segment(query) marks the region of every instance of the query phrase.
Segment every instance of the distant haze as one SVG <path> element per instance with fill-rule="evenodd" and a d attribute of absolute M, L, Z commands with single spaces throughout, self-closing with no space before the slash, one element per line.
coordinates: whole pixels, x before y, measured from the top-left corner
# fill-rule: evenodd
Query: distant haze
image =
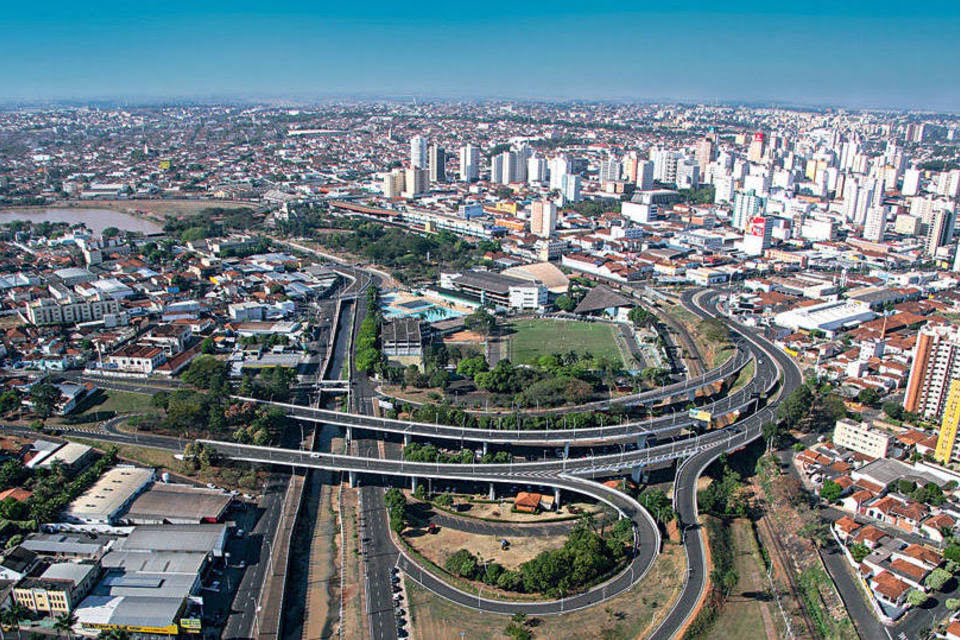
<path fill-rule="evenodd" d="M 902 3 L 894 1 L 736 2 L 537 1 L 445 2 L 354 2 L 219 0 L 130 3 L 110 0 L 93 3 L 12 3 L 6 8 L 0 49 L 3 71 L 0 103 L 71 99 L 312 98 L 357 95 L 369 97 L 571 99 L 655 99 L 959 111 L 959 8 L 956 2 L 932 0 Z"/>

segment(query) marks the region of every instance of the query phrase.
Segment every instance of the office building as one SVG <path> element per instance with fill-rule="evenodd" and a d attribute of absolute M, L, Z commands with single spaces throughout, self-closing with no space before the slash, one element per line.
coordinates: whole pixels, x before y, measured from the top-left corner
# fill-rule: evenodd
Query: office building
<path fill-rule="evenodd" d="M 427 140 L 423 137 L 418 135 L 410 138 L 410 161 L 411 167 L 423 169 L 428 169 L 428 155 Z"/>
<path fill-rule="evenodd" d="M 531 203 L 531 207 L 530 229 L 531 233 L 546 239 L 551 237 L 556 229 L 557 213 L 557 207 L 555 203 L 544 200 L 538 200 Z"/>
<path fill-rule="evenodd" d="M 953 381 L 959 378 L 959 338 L 955 328 L 944 325 L 923 327 L 918 334 L 913 361 L 904 398 L 904 410 L 928 418 L 938 418 L 945 407 Z"/>
<path fill-rule="evenodd" d="M 429 160 L 429 182 L 434 183 L 446 183 L 446 153 L 443 147 L 435 144 L 430 146 L 428 150 Z"/>
<path fill-rule="evenodd" d="M 460 149 L 459 159 L 460 167 L 460 180 L 464 182 L 471 182 L 479 179 L 479 161 L 480 151 L 478 147 L 471 144 L 467 144 Z"/>
<path fill-rule="evenodd" d="M 771 248 L 772 234 L 774 222 L 774 218 L 767 216 L 755 216 L 748 220 L 743 239 L 742 251 L 749 256 L 761 256 L 765 250 Z"/>

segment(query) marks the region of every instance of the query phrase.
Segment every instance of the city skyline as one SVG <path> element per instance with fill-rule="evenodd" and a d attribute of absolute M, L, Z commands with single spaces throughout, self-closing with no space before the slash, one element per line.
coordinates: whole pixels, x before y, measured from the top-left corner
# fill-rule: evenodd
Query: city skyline
<path fill-rule="evenodd" d="M 713 2 L 631 10 L 607 1 L 589 9 L 577 2 L 557 3 L 554 10 L 495 1 L 484 9 L 431 3 L 410 9 L 387 3 L 330 7 L 298 2 L 277 3 L 268 11 L 258 3 L 207 3 L 203 8 L 175 2 L 145 9 L 104 2 L 88 13 L 59 2 L 43 17 L 21 6 L 8 11 L 9 35 L 0 45 L 1 56 L 18 62 L 7 73 L 3 102 L 209 100 L 317 100 L 331 98 L 495 99 L 774 104 L 814 107 L 901 109 L 959 112 L 959 10 L 949 3 L 929 2 L 901 8 L 899 3 L 812 3 L 807 12 L 748 1 L 739 7 Z"/>

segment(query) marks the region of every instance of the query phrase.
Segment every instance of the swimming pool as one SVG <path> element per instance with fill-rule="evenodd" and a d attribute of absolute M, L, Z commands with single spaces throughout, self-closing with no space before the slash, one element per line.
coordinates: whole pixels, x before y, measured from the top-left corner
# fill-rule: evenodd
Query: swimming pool
<path fill-rule="evenodd" d="M 391 293 L 381 296 L 381 305 L 384 317 L 389 318 L 411 317 L 420 318 L 429 322 L 433 322 L 461 317 L 466 314 L 454 309 L 443 307 L 422 299 L 415 299 L 395 305 L 397 296 Z"/>

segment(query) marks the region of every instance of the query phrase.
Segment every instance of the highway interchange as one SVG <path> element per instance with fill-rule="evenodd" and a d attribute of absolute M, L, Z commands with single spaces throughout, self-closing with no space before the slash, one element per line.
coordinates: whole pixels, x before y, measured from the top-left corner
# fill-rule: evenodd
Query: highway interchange
<path fill-rule="evenodd" d="M 687 424 L 687 416 L 675 415 L 582 431 L 487 431 L 368 417 L 375 392 L 364 378 L 353 379 L 353 414 L 339 414 L 290 406 L 293 417 L 352 428 L 358 444 L 354 455 L 249 446 L 217 441 L 205 441 L 226 456 L 238 460 L 348 472 L 352 483 L 362 480 L 363 534 L 379 562 L 367 562 L 367 601 L 373 637 L 395 637 L 395 624 L 388 629 L 380 614 L 388 613 L 376 593 L 389 589 L 388 567 L 396 564 L 411 578 L 443 597 L 472 608 L 506 614 L 522 611 L 535 616 L 572 611 L 605 601 L 634 585 L 647 574 L 660 550 L 660 538 L 654 521 L 632 497 L 590 479 L 599 475 L 613 476 L 678 460 L 673 502 L 685 528 L 685 548 L 689 567 L 681 597 L 651 637 L 668 638 L 680 630 L 698 604 L 705 585 L 707 560 L 699 532 L 695 489 L 701 472 L 722 453 L 741 448 L 760 436 L 762 425 L 774 419 L 774 406 L 802 381 L 798 367 L 779 349 L 750 330 L 729 322 L 737 348 L 733 359 L 704 376 L 648 393 L 647 401 L 694 392 L 712 382 L 733 375 L 752 359 L 756 373 L 745 388 L 710 405 L 716 416 L 757 403 L 754 413 L 727 428 L 604 455 L 546 460 L 517 461 L 507 464 L 444 464 L 411 462 L 381 454 L 367 434 L 402 434 L 407 441 L 412 437 L 528 446 L 573 444 L 579 446 L 636 441 L 649 436 L 664 438 Z M 430 573 L 392 544 L 381 503 L 382 485 L 386 476 L 523 485 L 537 485 L 582 494 L 611 506 L 620 516 L 632 518 L 636 533 L 635 554 L 627 567 L 610 581 L 561 600 L 523 603 L 494 601 L 458 589 Z M 682 299 L 687 308 L 701 317 L 723 316 L 716 308 L 716 291 L 692 291 Z"/>

